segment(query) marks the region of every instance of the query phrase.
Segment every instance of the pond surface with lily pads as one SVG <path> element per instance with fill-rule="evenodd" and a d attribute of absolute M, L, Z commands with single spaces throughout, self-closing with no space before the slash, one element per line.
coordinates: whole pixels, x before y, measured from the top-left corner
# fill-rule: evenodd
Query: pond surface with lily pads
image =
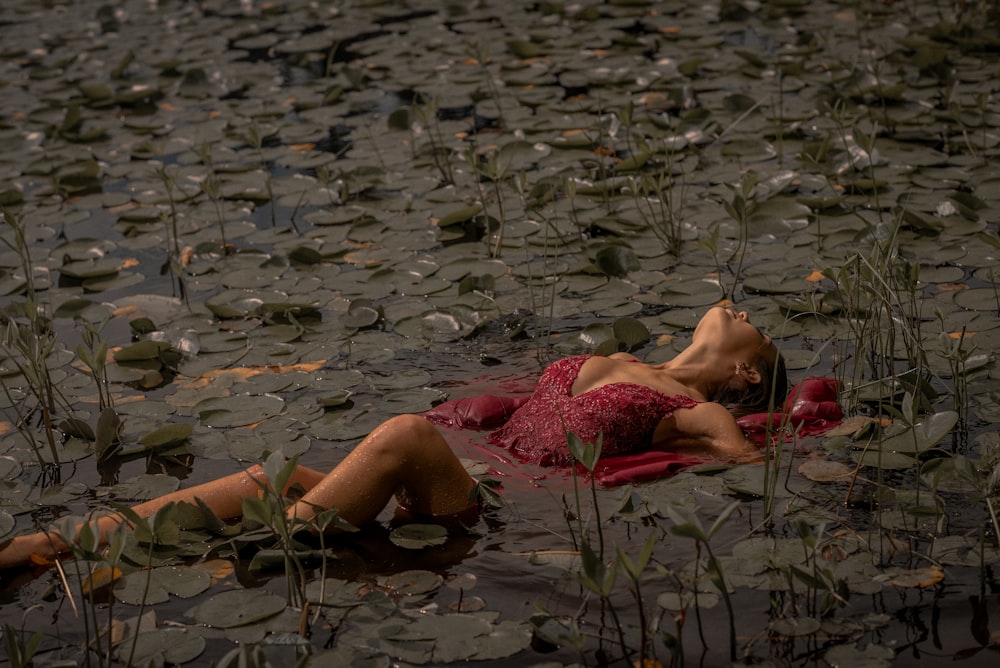
<path fill-rule="evenodd" d="M 4 332 L 0 354 L 0 540 L 118 504 L 134 503 L 258 464 L 279 477 L 285 457 L 327 471 L 380 421 L 456 398 L 524 392 L 548 362 L 570 354 L 627 351 L 655 363 L 683 349 L 700 314 L 715 304 L 746 310 L 781 346 L 793 383 L 813 375 L 837 378 L 848 419 L 824 436 L 784 438 L 757 464 L 705 466 L 654 483 L 597 490 L 563 472 L 509 465 L 477 432 L 448 430 L 447 437 L 475 476 L 504 484 L 472 526 L 444 528 L 392 516 L 356 534 L 327 539 L 289 537 L 265 497 L 235 526 L 194 505 L 177 507 L 118 535 L 108 551 L 82 541 L 73 560 L 0 573 L 0 620 L 11 665 L 236 665 L 635 665 L 907 666 L 995 665 L 1000 647 L 1000 436 L 1000 383 L 994 357 L 1000 324 L 1000 148 L 998 8 L 995 2 L 746 0 L 565 2 L 337 2 L 13 0 L 0 7 L 0 302 Z"/>

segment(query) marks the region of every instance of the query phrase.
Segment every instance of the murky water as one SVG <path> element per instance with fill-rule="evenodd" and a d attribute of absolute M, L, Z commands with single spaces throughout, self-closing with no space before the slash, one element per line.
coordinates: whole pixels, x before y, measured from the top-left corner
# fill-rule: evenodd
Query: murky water
<path fill-rule="evenodd" d="M 134 325 L 148 316 L 156 336 L 190 352 L 174 365 L 110 363 L 112 390 L 128 447 L 164 424 L 192 424 L 191 438 L 171 451 L 95 465 L 94 455 L 41 467 L 23 435 L 41 433 L 36 412 L 19 434 L 13 424 L 37 405 L 16 365 L 24 356 L 8 339 L 3 350 L 5 483 L 0 508 L 16 530 L 144 493 L 170 475 L 188 486 L 228 473 L 279 449 L 320 470 L 334 466 L 365 431 L 394 413 L 417 412 L 442 399 L 523 388 L 552 359 L 599 346 L 630 347 L 612 323 L 635 319 L 652 334 L 632 351 L 654 362 L 683 347 L 699 312 L 728 299 L 749 310 L 781 344 L 796 381 L 810 375 L 835 376 L 851 389 L 843 399 L 852 414 L 897 418 L 908 404 L 876 392 L 887 369 L 913 394 L 912 362 L 934 392 L 920 408 L 927 432 L 954 407 L 962 417 L 952 437 L 903 464 L 863 459 L 864 440 L 808 439 L 784 451 L 771 507 L 760 498 L 759 468 L 744 467 L 637 488 L 597 493 L 603 541 L 635 556 L 649 533 L 656 534 L 655 561 L 640 589 L 661 661 L 683 660 L 671 638 L 681 621 L 685 665 L 721 665 L 729 660 L 729 613 L 706 573 L 705 547 L 669 531 L 665 505 L 693 508 L 706 527 L 739 501 L 711 543 L 732 591 L 738 648 L 746 662 L 779 665 L 990 665 L 997 646 L 997 554 L 987 470 L 962 478 L 946 467 L 987 460 L 996 438 L 997 220 L 996 40 L 990 3 L 684 2 L 537 3 L 219 2 L 7 3 L 0 11 L 0 201 L 25 228 L 23 247 L 6 227 L 0 265 L 6 318 L 22 323 L 27 256 L 43 314 L 53 317 L 52 371 L 63 413 L 97 425 L 97 390 L 78 358 L 87 320 L 114 350 L 151 336 Z M 508 505 L 487 512 L 468 534 L 416 552 L 393 545 L 386 525 L 338 544 L 329 576 L 376 585 L 350 616 L 329 615 L 313 625 L 309 651 L 344 650 L 337 660 L 442 664 L 442 656 L 478 659 L 485 665 L 614 660 L 617 612 L 634 644 L 638 608 L 621 572 L 607 608 L 566 572 L 580 546 L 579 514 L 595 542 L 597 515 L 585 488 L 579 505 L 569 476 L 508 464 L 475 433 L 449 432 L 457 452 L 495 467 Z M 158 622 L 146 641 L 170 646 L 170 630 L 206 641 L 202 652 L 146 648 L 152 660 L 209 661 L 262 640 L 275 664 L 293 660 L 296 615 L 224 631 L 190 611 L 215 594 L 244 589 L 287 595 L 286 578 L 250 572 L 248 550 L 204 592 L 151 605 Z M 0 620 L 15 628 L 44 631 L 43 660 L 83 662 L 93 620 L 81 621 L 52 572 L 3 574 Z M 480 630 L 468 637 L 468 657 L 413 620 L 437 620 L 457 608 L 514 645 L 540 610 L 580 624 L 586 651 L 536 644 L 512 656 L 490 647 Z M 450 583 L 413 594 L 390 577 L 417 571 L 441 573 Z M 802 464 L 819 460 L 853 468 L 851 482 L 801 474 Z M 98 622 L 135 617 L 139 606 L 97 604 Z M 915 459 L 947 469 L 933 495 Z M 274 412 L 258 424 L 238 414 L 240 399 Z M 464 639 L 465 614 L 445 619 L 453 638 Z M 197 402 L 236 397 L 221 414 Z M 682 615 L 667 594 L 694 594 Z M 409 633 L 409 647 L 375 643 Z M 234 381 L 219 371 L 254 370 Z"/>

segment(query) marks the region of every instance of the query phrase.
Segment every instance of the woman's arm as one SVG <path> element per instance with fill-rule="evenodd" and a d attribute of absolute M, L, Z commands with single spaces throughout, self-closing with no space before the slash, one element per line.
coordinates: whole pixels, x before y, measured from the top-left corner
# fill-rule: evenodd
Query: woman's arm
<path fill-rule="evenodd" d="M 677 410 L 669 420 L 665 420 L 654 435 L 654 448 L 664 450 L 725 460 L 743 459 L 759 454 L 759 448 L 745 436 L 730 412 L 719 404 L 712 402 L 704 402 L 691 408 Z"/>

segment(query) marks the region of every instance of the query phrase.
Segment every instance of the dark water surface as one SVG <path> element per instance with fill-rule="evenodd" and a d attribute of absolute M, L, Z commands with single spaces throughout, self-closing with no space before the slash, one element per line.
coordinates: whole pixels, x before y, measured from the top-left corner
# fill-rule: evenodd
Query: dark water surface
<path fill-rule="evenodd" d="M 497 666 L 623 663 L 614 615 L 618 614 L 635 661 L 640 615 L 623 570 L 605 606 L 576 580 L 580 517 L 590 540 L 636 556 L 650 532 L 657 540 L 640 588 L 656 658 L 664 665 L 730 665 L 729 613 L 707 571 L 707 550 L 671 529 L 667 505 L 692 509 L 706 529 L 738 502 L 710 543 L 731 589 L 737 656 L 741 666 L 993 666 L 1000 646 L 995 506 L 1000 384 L 993 358 L 1000 319 L 997 273 L 1000 196 L 996 2 L 492 2 L 4 2 L 0 16 L 0 206 L 25 230 L 23 244 L 6 224 L 0 261 L 3 316 L 54 345 L 45 362 L 59 391 L 53 411 L 97 426 L 98 391 L 78 355 L 89 322 L 113 351 L 153 337 L 185 353 L 169 362 L 109 363 L 109 382 L 127 450 L 162 425 L 191 424 L 185 443 L 143 457 L 95 463 L 93 448 L 59 425 L 60 465 L 25 444 L 45 435 L 23 348 L 3 339 L 0 532 L 22 532 L 70 513 L 153 495 L 169 476 L 188 486 L 237 471 L 277 450 L 319 470 L 331 469 L 368 430 L 393 414 L 423 411 L 443 399 L 523 390 L 548 362 L 570 353 L 628 349 L 652 363 L 683 349 L 698 316 L 716 303 L 744 308 L 780 343 L 795 382 L 813 374 L 838 378 L 850 416 L 903 419 L 914 371 L 932 391 L 918 408 L 923 419 L 959 413 L 957 428 L 917 460 L 973 464 L 969 478 L 943 476 L 935 490 L 915 460 L 864 460 L 865 436 L 805 439 L 780 452 L 777 487 L 762 496 L 760 465 L 711 470 L 633 489 L 597 490 L 597 504 L 564 473 L 509 465 L 474 432 L 446 434 L 460 455 L 495 468 L 507 502 L 440 546 L 406 550 L 389 539 L 393 518 L 335 545 L 327 576 L 366 585 L 346 618 L 330 608 L 302 640 L 297 609 L 234 630 L 190 615 L 193 607 L 222 592 L 249 590 L 288 594 L 285 575 L 250 573 L 248 549 L 205 591 L 144 607 L 157 618 L 144 655 L 153 662 L 216 662 L 235 648 L 262 647 L 274 666 L 313 654 L 314 665 L 439 665 L 446 656 Z M 71 600 L 55 570 L 0 574 L 0 623 L 45 636 L 36 666 L 107 663 L 85 648 L 108 619 L 132 620 L 139 605 Z M 573 621 L 586 640 L 578 653 L 566 637 L 528 642 L 532 618 L 549 635 Z M 850 481 L 799 471 L 816 460 L 853 470 Z M 414 574 L 448 581 L 413 594 L 391 578 Z M 498 649 L 465 629 L 470 617 L 494 630 Z M 179 650 L 181 637 L 205 639 L 203 652 Z M 67 565 L 71 591 L 91 565 Z M 682 614 L 669 597 L 679 592 L 690 598 Z M 195 555 L 176 562 L 195 569 L 207 560 Z M 672 636 L 682 622 L 683 655 Z M 260 414 L 240 415 L 241 401 Z"/>

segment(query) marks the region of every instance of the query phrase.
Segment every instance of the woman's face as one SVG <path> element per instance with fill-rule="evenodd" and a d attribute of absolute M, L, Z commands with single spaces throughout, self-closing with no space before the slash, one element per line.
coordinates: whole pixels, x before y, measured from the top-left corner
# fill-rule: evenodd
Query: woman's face
<path fill-rule="evenodd" d="M 731 354 L 749 364 L 762 354 L 770 358 L 774 357 L 770 353 L 774 346 L 772 340 L 751 323 L 747 313 L 725 308 L 717 307 L 709 310 L 701 319 L 695 329 L 692 342 L 704 342 L 718 349 L 719 353 Z"/>

